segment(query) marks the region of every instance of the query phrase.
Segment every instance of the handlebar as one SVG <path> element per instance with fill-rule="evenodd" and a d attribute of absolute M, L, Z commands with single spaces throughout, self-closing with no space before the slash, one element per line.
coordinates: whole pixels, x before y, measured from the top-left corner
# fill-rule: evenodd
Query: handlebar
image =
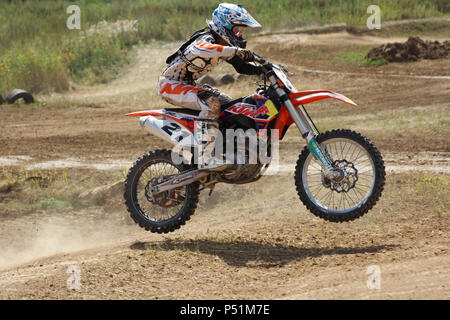
<path fill-rule="evenodd" d="M 265 65 L 270 64 L 266 58 L 257 54 L 253 52 L 252 52 L 254 57 L 254 61 L 262 65 Z"/>
<path fill-rule="evenodd" d="M 254 61 L 260 64 L 265 67 L 269 70 L 273 68 L 273 64 L 270 62 L 264 57 L 252 52 L 252 53 L 254 57 Z M 281 68 L 286 74 L 293 75 L 293 73 L 291 72 L 284 66 L 277 64 L 277 66 Z"/>

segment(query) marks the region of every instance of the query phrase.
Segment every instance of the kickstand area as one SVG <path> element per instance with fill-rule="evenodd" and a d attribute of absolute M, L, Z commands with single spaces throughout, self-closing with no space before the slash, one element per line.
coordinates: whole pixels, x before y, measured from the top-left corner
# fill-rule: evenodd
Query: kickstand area
<path fill-rule="evenodd" d="M 212 184 L 209 186 L 210 190 L 208 196 L 212 196 L 211 195 L 215 188 L 215 184 Z"/>

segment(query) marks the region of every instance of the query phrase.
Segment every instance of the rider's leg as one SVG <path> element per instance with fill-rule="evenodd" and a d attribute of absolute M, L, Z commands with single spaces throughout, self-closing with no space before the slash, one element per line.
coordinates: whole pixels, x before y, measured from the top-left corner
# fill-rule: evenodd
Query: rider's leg
<path fill-rule="evenodd" d="M 222 148 L 223 142 L 221 138 L 221 134 L 219 129 L 219 125 L 217 121 L 220 115 L 221 109 L 221 105 L 219 98 L 220 93 L 215 90 L 205 90 L 198 93 L 199 98 L 205 105 L 200 113 L 199 117 L 200 119 L 196 122 L 195 132 L 198 143 L 198 164 L 200 169 L 215 171 L 220 171 L 225 169 L 228 167 L 224 162 L 222 158 Z"/>
<path fill-rule="evenodd" d="M 201 90 L 205 90 L 198 86 L 183 82 L 169 79 L 161 76 L 159 80 L 158 92 L 162 99 L 169 103 L 173 105 L 187 108 L 195 110 L 202 110 L 204 103 L 198 98 L 197 93 Z"/>
<path fill-rule="evenodd" d="M 226 168 L 219 159 L 213 156 L 215 143 L 219 134 L 219 126 L 217 121 L 220 115 L 220 109 L 221 101 L 232 100 L 227 96 L 222 94 L 215 89 L 202 86 L 193 85 L 175 80 L 168 79 L 164 77 L 160 77 L 159 86 L 159 94 L 164 100 L 174 105 L 185 107 L 196 110 L 200 110 L 199 119 L 196 124 L 195 131 L 196 136 L 199 135 L 201 139 L 197 138 L 199 142 L 199 155 L 198 159 L 199 167 L 210 170 L 221 170 Z"/>

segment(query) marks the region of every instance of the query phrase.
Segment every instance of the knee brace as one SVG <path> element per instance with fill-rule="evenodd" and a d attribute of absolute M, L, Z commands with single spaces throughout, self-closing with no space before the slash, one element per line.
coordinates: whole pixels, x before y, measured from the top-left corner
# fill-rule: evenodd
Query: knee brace
<path fill-rule="evenodd" d="M 200 99 L 210 108 L 209 113 L 213 116 L 211 117 L 215 119 L 219 117 L 221 109 L 221 106 L 219 98 L 219 94 L 213 91 L 207 90 L 203 90 L 205 91 L 199 91 L 197 94 L 199 98 Z"/>

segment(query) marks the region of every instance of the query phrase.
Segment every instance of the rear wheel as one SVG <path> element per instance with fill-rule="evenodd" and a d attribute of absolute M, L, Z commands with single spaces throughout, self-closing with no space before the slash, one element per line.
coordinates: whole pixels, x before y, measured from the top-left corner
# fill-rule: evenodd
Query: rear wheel
<path fill-rule="evenodd" d="M 187 221 L 194 212 L 197 206 L 199 194 L 199 183 L 195 182 L 189 185 L 181 187 L 155 195 L 150 192 L 151 185 L 163 182 L 178 174 L 191 168 L 189 165 L 181 164 L 175 164 L 172 160 L 172 152 L 168 150 L 156 150 L 143 155 L 135 162 L 129 171 L 125 183 L 125 190 L 124 194 L 125 202 L 132 219 L 142 227 L 149 231 L 157 233 L 164 233 L 171 232 L 177 229 Z"/>
<path fill-rule="evenodd" d="M 305 146 L 297 162 L 295 176 L 295 180 L 298 194 L 301 200 L 312 213 L 321 218 L 333 222 L 341 222 L 354 220 L 365 214 L 373 207 L 380 197 L 385 183 L 385 168 L 381 154 L 371 141 L 362 135 L 353 131 L 343 129 L 328 131 L 315 138 L 335 169 L 335 177 L 331 180 L 327 178 L 321 164 L 310 152 Z"/>

